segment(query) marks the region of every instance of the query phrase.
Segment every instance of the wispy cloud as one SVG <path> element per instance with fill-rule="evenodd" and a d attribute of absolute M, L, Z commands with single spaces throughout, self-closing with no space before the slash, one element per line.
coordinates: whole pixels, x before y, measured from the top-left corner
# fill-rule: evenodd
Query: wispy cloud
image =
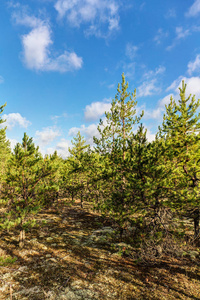
<path fill-rule="evenodd" d="M 57 123 L 58 120 L 62 118 L 66 118 L 69 117 L 67 113 L 62 113 L 61 115 L 57 115 L 51 116 L 51 120 L 55 123 Z"/>
<path fill-rule="evenodd" d="M 173 7 L 172 9 L 169 9 L 165 15 L 165 18 L 169 19 L 170 18 L 175 18 L 176 16 L 176 11 Z"/>
<path fill-rule="evenodd" d="M 137 89 L 137 96 L 139 97 L 143 97 L 150 96 L 157 93 L 160 93 L 162 89 L 161 88 L 158 83 L 158 77 L 162 75 L 165 71 L 165 67 L 164 66 L 160 66 L 154 70 L 150 70 L 146 71 L 143 75 L 143 82 Z"/>
<path fill-rule="evenodd" d="M 58 13 L 60 18 L 66 17 L 69 24 L 74 27 L 80 27 L 81 24 L 85 24 L 89 25 L 85 32 L 88 35 L 94 35 L 100 37 L 106 37 L 119 29 L 119 6 L 115 0 L 57 0 L 55 7 Z M 101 27 L 106 27 L 106 33 Z"/>
<path fill-rule="evenodd" d="M 162 41 L 167 37 L 168 37 L 169 33 L 167 31 L 163 31 L 163 29 L 161 28 L 159 28 L 155 37 L 154 36 L 154 40 L 157 45 L 161 44 Z"/>
<path fill-rule="evenodd" d="M 133 78 L 135 74 L 135 70 L 136 64 L 135 62 L 124 63 L 123 61 L 123 68 L 125 75 L 125 77 L 132 78 Z"/>
<path fill-rule="evenodd" d="M 189 17 L 196 17 L 200 12 L 200 0 L 195 0 L 191 7 L 189 9 L 186 13 L 186 16 Z"/>
<path fill-rule="evenodd" d="M 109 89 L 113 89 L 115 86 L 115 84 L 113 83 L 109 85 L 108 86 Z"/>
<path fill-rule="evenodd" d="M 193 73 L 198 71 L 199 73 L 200 69 L 200 54 L 198 54 L 195 59 L 194 61 L 190 61 L 188 64 L 188 69 L 187 71 L 189 75 L 192 75 Z"/>
<path fill-rule="evenodd" d="M 2 118 L 7 121 L 6 122 L 2 124 L 4 128 L 6 125 L 8 130 L 12 130 L 12 128 L 16 126 L 20 126 L 22 128 L 26 128 L 31 125 L 31 122 L 29 121 L 24 117 L 22 117 L 20 113 L 12 113 L 8 114 L 4 114 L 2 117 Z"/>
<path fill-rule="evenodd" d="M 111 107 L 111 99 L 104 99 L 101 103 L 100 101 L 96 102 L 93 102 L 89 105 L 86 106 L 84 112 L 84 116 L 86 121 L 92 121 L 99 120 L 99 119 L 103 114 L 104 116 L 105 111 L 109 111 Z"/>
<path fill-rule="evenodd" d="M 23 60 L 27 68 L 38 71 L 50 71 L 67 72 L 77 70 L 81 68 L 83 64 L 82 58 L 78 56 L 75 52 L 65 51 L 60 55 L 55 55 L 52 49 L 53 44 L 51 27 L 48 20 L 43 20 L 34 16 L 31 16 L 27 14 L 23 7 L 21 9 L 14 12 L 12 16 L 14 21 L 18 25 L 22 25 L 31 28 L 31 31 L 21 37 L 23 49 Z"/>
<path fill-rule="evenodd" d="M 137 89 L 137 96 L 139 97 L 143 97 L 150 96 L 157 93 L 161 92 L 161 88 L 157 86 L 157 80 L 155 79 L 151 79 L 153 80 L 143 82 Z"/>
<path fill-rule="evenodd" d="M 131 59 L 131 60 L 135 58 L 136 55 L 139 48 L 139 47 L 130 43 L 129 42 L 126 46 L 126 48 L 125 52 L 127 57 Z"/>
<path fill-rule="evenodd" d="M 26 26 L 31 28 L 38 27 L 42 26 L 44 23 L 44 21 L 39 18 L 38 18 L 34 16 L 30 16 L 27 11 L 27 7 L 21 6 L 20 5 L 16 7 L 19 9 L 17 10 L 12 13 L 12 18 L 17 25 L 21 25 Z"/>
<path fill-rule="evenodd" d="M 185 29 L 184 31 L 183 27 L 176 27 L 176 39 L 182 39 L 186 37 L 190 34 L 190 30 L 189 29 Z"/>
<path fill-rule="evenodd" d="M 176 35 L 171 45 L 169 45 L 166 49 L 167 51 L 171 51 L 178 43 L 181 39 L 185 39 L 186 37 L 190 35 L 193 30 L 193 28 L 189 29 L 183 29 L 183 27 L 176 27 L 175 32 Z"/>
<path fill-rule="evenodd" d="M 150 70 L 146 71 L 143 75 L 143 79 L 148 79 L 157 77 L 159 75 L 163 74 L 165 72 L 166 68 L 164 66 L 160 66 L 154 70 Z"/>

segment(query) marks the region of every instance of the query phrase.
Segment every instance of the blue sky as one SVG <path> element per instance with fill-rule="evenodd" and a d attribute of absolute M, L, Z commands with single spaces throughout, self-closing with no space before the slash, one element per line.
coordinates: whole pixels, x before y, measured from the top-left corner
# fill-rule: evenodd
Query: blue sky
<path fill-rule="evenodd" d="M 21 142 L 24 132 L 34 139 L 35 144 L 40 146 L 42 153 L 51 153 L 55 150 L 64 157 L 68 153 L 67 149 L 73 136 L 80 130 L 90 144 L 92 137 L 97 134 L 97 127 L 99 120 L 109 108 L 111 100 L 115 96 L 118 82 L 121 82 L 121 75 L 123 71 L 129 83 L 129 91 L 137 90 L 138 111 L 144 110 L 143 124 L 147 127 L 149 140 L 153 139 L 158 126 L 162 121 L 162 116 L 171 95 L 178 99 L 178 88 L 183 78 L 188 86 L 188 93 L 194 94 L 200 99 L 200 0 L 170 0 L 166 1 L 154 0 L 139 1 L 131 0 L 31 0 L 9 1 L 4 0 L 0 2 L 0 93 L 1 105 L 8 102 L 3 114 L 7 121 L 7 136 L 11 142 L 12 146 L 17 142 Z"/>

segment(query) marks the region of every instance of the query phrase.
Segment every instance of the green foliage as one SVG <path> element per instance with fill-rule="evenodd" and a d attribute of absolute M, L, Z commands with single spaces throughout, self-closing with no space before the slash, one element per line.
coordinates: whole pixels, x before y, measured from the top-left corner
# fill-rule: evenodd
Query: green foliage
<path fill-rule="evenodd" d="M 10 148 L 10 144 L 6 137 L 6 127 L 0 129 L 0 181 L 4 180 L 5 176 L 7 162 L 9 158 L 11 152 Z M 1 115 L 4 110 L 4 107 L 7 105 L 5 104 L 1 106 L 0 107 L 0 113 Z M 6 121 L 1 118 L 0 119 L 0 124 L 2 124 Z"/>
<path fill-rule="evenodd" d="M 111 111 L 105 113 L 106 121 L 103 123 L 101 119 L 98 128 L 100 139 L 94 138 L 94 141 L 96 145 L 96 151 L 101 155 L 104 167 L 103 168 L 100 177 L 104 179 L 103 183 L 104 195 L 104 200 L 100 207 L 101 211 L 107 211 L 115 220 L 119 225 L 122 228 L 129 217 L 133 202 L 130 187 L 130 182 L 128 181 L 129 175 L 127 167 L 129 152 L 129 142 L 133 137 L 133 129 L 134 125 L 138 124 L 144 112 L 138 117 L 136 114 L 136 90 L 132 94 L 128 92 L 128 82 L 126 82 L 124 74 L 122 74 L 122 80 L 121 87 L 118 83 L 117 93 L 111 104 Z"/>
<path fill-rule="evenodd" d="M 17 144 L 12 155 L 5 133 L 5 128 L 0 130 L 0 183 L 2 192 L 0 204 L 6 211 L 1 222 L 1 228 L 9 228 L 16 226 L 21 229 L 26 229 L 31 225 L 34 215 L 43 207 L 51 207 L 61 197 L 66 198 L 71 197 L 72 201 L 80 198 L 82 207 L 84 201 L 93 201 L 94 209 L 106 216 L 110 216 L 118 225 L 122 237 L 123 229 L 128 225 L 137 226 L 137 233 L 134 238 L 138 246 L 144 240 L 148 241 L 147 246 L 157 247 L 167 236 L 166 232 L 178 236 L 185 236 L 184 230 L 174 232 L 169 221 L 164 226 L 160 213 L 168 211 L 194 219 L 195 238 L 199 237 L 199 208 L 200 198 L 199 193 L 200 171 L 200 116 L 198 112 L 200 105 L 200 99 L 196 101 L 195 96 L 186 97 L 186 86 L 183 81 L 180 89 L 180 98 L 177 102 L 171 96 L 170 103 L 166 107 L 162 125 L 159 129 L 154 141 L 150 142 L 147 139 L 147 131 L 142 124 L 138 125 L 143 115 L 143 111 L 138 117 L 136 111 L 136 91 L 129 93 L 124 74 L 122 74 L 122 82 L 118 86 L 116 96 L 112 101 L 110 111 L 106 112 L 104 121 L 100 120 L 98 128 L 99 137 L 94 137 L 95 146 L 93 151 L 79 131 L 72 141 L 72 146 L 69 150 L 70 156 L 65 160 L 58 156 L 56 152 L 43 158 L 32 139 L 25 133 L 21 144 Z M 152 237 L 147 231 L 143 230 L 146 220 L 149 216 L 153 220 L 162 225 L 157 226 Z M 0 113 L 2 113 L 5 105 L 0 107 Z M 0 124 L 4 121 L 0 117 Z"/>
<path fill-rule="evenodd" d="M 63 169 L 63 173 L 64 187 L 68 192 L 71 196 L 73 202 L 75 198 L 75 197 L 79 197 L 81 201 L 81 207 L 83 204 L 83 200 L 86 196 L 87 183 L 88 167 L 88 157 L 89 145 L 86 144 L 86 141 L 82 135 L 81 137 L 80 130 L 74 138 L 73 137 L 72 143 L 73 147 L 69 149 L 70 156 L 65 163 Z"/>
<path fill-rule="evenodd" d="M 160 133 L 165 141 L 165 159 L 171 163 L 171 169 L 172 171 L 170 175 L 167 179 L 167 184 L 171 187 L 170 194 L 166 202 L 169 206 L 182 212 L 185 214 L 190 210 L 191 216 L 196 223 L 195 230 L 197 236 L 199 232 L 199 205 L 200 201 L 199 192 L 200 168 L 200 115 L 197 111 L 200 106 L 200 99 L 196 100 L 194 96 L 186 97 L 186 85 L 183 80 L 180 90 L 180 98 L 177 103 L 171 96 L 169 105 L 166 108 L 166 114 L 164 115 L 162 127 L 160 127 Z"/>
<path fill-rule="evenodd" d="M 19 142 L 16 146 L 13 153 L 10 158 L 8 164 L 5 182 L 3 186 L 3 198 L 6 211 L 4 220 L 4 224 L 8 229 L 16 225 L 21 231 L 24 228 L 26 220 L 29 217 L 36 214 L 42 207 L 42 202 L 38 195 L 38 191 L 40 184 L 44 178 L 48 176 L 52 173 L 53 170 L 50 159 L 43 159 L 39 151 L 38 147 L 36 148 L 31 137 L 30 139 L 25 132 L 21 145 Z"/>
<path fill-rule="evenodd" d="M 60 197 L 62 182 L 62 176 L 61 174 L 63 166 L 63 160 L 62 158 L 58 156 L 57 152 L 55 151 L 52 156 L 51 154 L 50 156 L 46 155 L 44 159 L 45 164 L 48 165 L 49 170 L 49 174 L 41 179 L 40 183 L 37 190 L 38 196 L 40 200 L 45 207 L 51 207 L 55 201 L 58 201 L 59 195 Z"/>
<path fill-rule="evenodd" d="M 15 261 L 18 259 L 16 257 L 12 258 L 11 256 L 5 257 L 0 256 L 0 266 L 4 266 L 15 263 Z"/>

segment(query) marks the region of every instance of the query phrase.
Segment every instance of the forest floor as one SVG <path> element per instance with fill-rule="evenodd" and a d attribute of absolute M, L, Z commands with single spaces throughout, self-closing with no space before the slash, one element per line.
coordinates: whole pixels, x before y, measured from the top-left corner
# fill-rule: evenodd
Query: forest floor
<path fill-rule="evenodd" d="M 111 222 L 86 208 L 81 209 L 79 203 L 74 204 L 41 211 L 36 217 L 37 223 L 31 230 L 26 233 L 26 241 L 23 249 L 18 248 L 18 232 L 6 232 L 1 233 L 0 248 L 0 300 L 41 300 L 45 299 L 54 300 L 62 300 L 118 299 L 122 300 L 141 299 L 156 299 L 160 300 L 183 299 L 200 299 L 200 256 L 176 258 L 163 256 L 151 265 L 137 264 L 131 257 L 122 255 L 124 250 L 128 245 L 124 243 L 116 243 L 112 234 Z"/>

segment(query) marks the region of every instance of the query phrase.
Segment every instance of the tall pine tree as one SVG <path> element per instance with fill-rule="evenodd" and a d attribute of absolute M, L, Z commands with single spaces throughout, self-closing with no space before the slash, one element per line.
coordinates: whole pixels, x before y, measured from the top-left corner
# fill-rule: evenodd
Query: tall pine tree
<path fill-rule="evenodd" d="M 98 128 L 100 139 L 94 138 L 96 146 L 96 151 L 101 154 L 105 163 L 104 174 L 106 189 L 108 189 L 108 181 L 109 183 L 109 195 L 104 201 L 103 208 L 107 210 L 121 227 L 121 232 L 123 231 L 123 227 L 125 222 L 128 217 L 131 204 L 130 197 L 129 183 L 127 179 L 127 152 L 129 148 L 128 142 L 133 136 L 133 129 L 134 125 L 138 124 L 143 115 L 143 111 L 138 118 L 136 114 L 136 107 L 137 103 L 136 98 L 136 90 L 132 93 L 128 92 L 128 82 L 126 82 L 124 74 L 122 74 L 122 80 L 121 85 L 118 83 L 117 93 L 111 104 L 111 111 L 105 113 L 106 118 L 104 122 L 101 119 Z"/>
<path fill-rule="evenodd" d="M 2 181 L 5 178 L 6 168 L 7 163 L 9 156 L 11 152 L 10 148 L 10 144 L 6 137 L 6 127 L 0 129 L 0 185 Z M 4 107 L 7 105 L 5 104 L 1 106 L 0 107 L 0 113 L 1 115 L 4 110 Z M 6 121 L 1 118 L 0 119 L 0 124 L 4 125 L 2 124 Z"/>
<path fill-rule="evenodd" d="M 172 192 L 168 202 L 170 206 L 191 217 L 194 221 L 194 230 L 196 238 L 199 234 L 199 205 L 200 201 L 199 192 L 200 170 L 200 113 L 198 113 L 198 109 L 200 106 L 200 99 L 196 100 L 195 96 L 186 96 L 186 84 L 182 80 L 182 87 L 179 88 L 180 92 L 180 98 L 177 103 L 171 96 L 169 105 L 166 108 L 166 114 L 164 115 L 162 127 L 160 129 L 161 134 L 165 140 L 165 144 L 166 150 L 165 154 L 167 159 L 171 161 L 171 166 L 173 170 L 172 175 L 168 178 L 170 186 L 173 186 Z"/>

